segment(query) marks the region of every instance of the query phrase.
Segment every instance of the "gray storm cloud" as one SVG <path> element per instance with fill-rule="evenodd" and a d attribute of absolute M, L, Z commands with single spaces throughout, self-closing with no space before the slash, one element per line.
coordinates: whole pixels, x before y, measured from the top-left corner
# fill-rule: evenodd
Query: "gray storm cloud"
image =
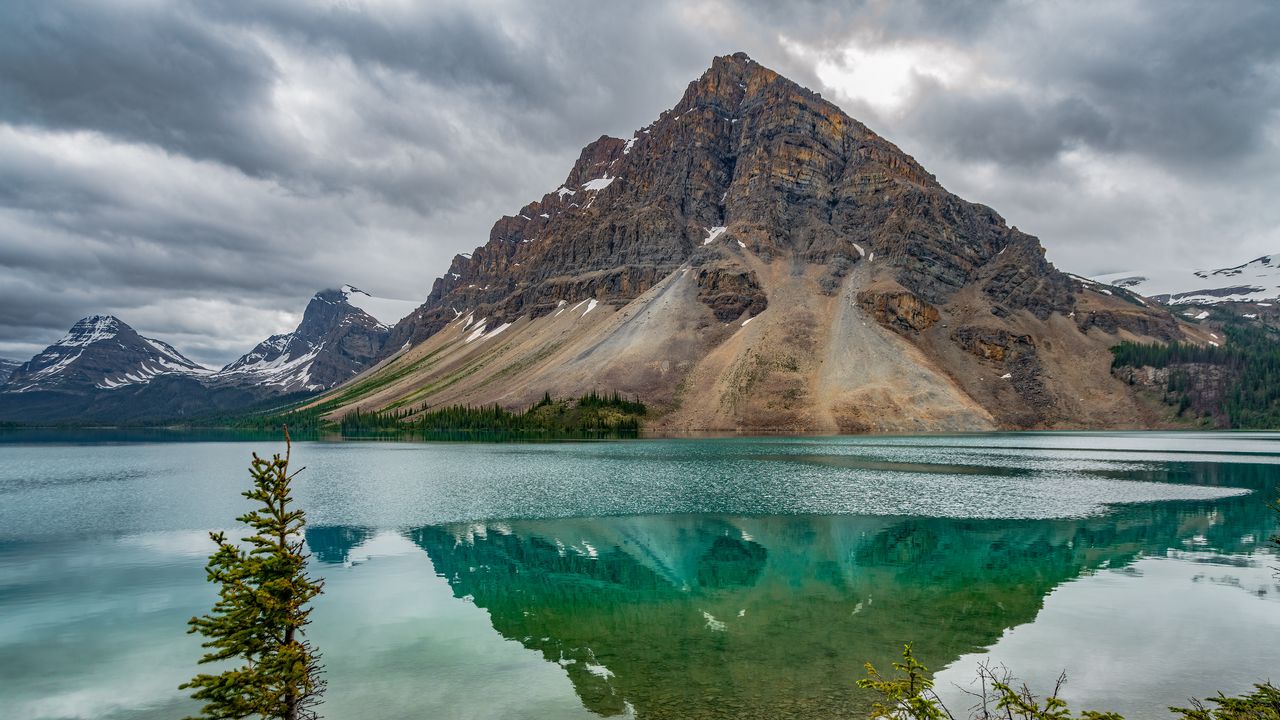
<path fill-rule="evenodd" d="M 990 205 L 1042 240 L 1059 266 L 1083 273 L 1163 265 L 1229 264 L 1280 249 L 1280 213 L 1274 200 L 1280 161 L 1280 7 L 1270 2 L 1218 4 L 1156 0 L 1098 4 L 818 2 L 715 1 L 635 3 L 561 2 L 98 2 L 13 0 L 0 6 L 0 356 L 27 358 L 83 315 L 107 311 L 213 365 L 227 362 L 269 334 L 289 330 L 314 291 L 346 281 L 385 296 L 421 300 L 453 254 L 484 242 L 491 222 L 559 184 L 583 144 L 602 134 L 628 135 L 669 107 L 715 55 L 739 50 L 824 94 L 912 154 L 960 196 Z"/>

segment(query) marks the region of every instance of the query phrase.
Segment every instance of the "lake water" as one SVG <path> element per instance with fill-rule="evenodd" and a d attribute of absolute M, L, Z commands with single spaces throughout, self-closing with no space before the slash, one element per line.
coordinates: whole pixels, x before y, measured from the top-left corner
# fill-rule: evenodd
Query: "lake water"
<path fill-rule="evenodd" d="M 326 656 L 328 718 L 809 718 L 864 717 L 869 698 L 854 686 L 866 660 L 885 666 L 910 641 L 957 711 L 978 662 L 1003 663 L 1035 688 L 1044 690 L 1065 669 L 1072 704 L 1156 719 L 1190 696 L 1240 692 L 1280 669 L 1280 582 L 1274 578 L 1276 515 L 1265 503 L 1280 490 L 1280 434 L 1048 433 L 925 437 L 716 439 L 547 444 L 295 443 L 299 499 L 308 514 L 313 573 L 326 581 L 309 635 Z M 196 672 L 200 639 L 184 634 L 186 619 L 208 609 L 215 595 L 203 573 L 210 529 L 229 529 L 243 510 L 249 453 L 279 450 L 280 443 L 154 434 L 0 434 L 0 717 L 173 719 L 198 709 L 176 686 Z"/>

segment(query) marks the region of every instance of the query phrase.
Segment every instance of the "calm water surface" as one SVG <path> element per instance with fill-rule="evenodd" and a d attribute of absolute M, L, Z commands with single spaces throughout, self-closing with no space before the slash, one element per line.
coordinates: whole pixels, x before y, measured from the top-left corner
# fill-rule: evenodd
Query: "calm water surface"
<path fill-rule="evenodd" d="M 1042 690 L 1064 669 L 1071 703 L 1152 719 L 1189 696 L 1240 691 L 1280 669 L 1280 586 L 1267 540 L 1278 526 L 1265 501 L 1280 489 L 1280 434 L 1056 433 L 894 438 L 736 439 L 505 445 L 307 442 L 294 445 L 314 572 L 328 583 L 315 611 L 311 637 L 325 654 L 329 687 L 323 713 L 330 718 L 820 718 L 864 716 L 868 698 L 853 686 L 866 660 L 885 665 L 910 640 L 958 710 L 968 707 L 963 692 L 978 662 L 1004 663 Z M 248 453 L 279 450 L 279 443 L 109 434 L 0 434 L 0 714 L 7 718 L 176 718 L 197 709 L 176 686 L 195 672 L 200 640 L 184 634 L 187 617 L 207 610 L 215 595 L 202 573 L 210 529 L 227 528 L 244 509 Z"/>

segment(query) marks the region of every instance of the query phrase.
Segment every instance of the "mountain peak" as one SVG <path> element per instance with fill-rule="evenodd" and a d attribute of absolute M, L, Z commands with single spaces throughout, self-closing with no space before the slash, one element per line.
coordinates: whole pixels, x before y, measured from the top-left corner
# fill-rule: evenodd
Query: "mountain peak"
<path fill-rule="evenodd" d="M 975 233 L 992 236 L 960 251 L 918 248 L 922 240 L 940 244 L 948 240 L 911 226 L 934 223 L 942 211 L 923 213 L 924 207 L 954 202 L 934 178 L 908 155 L 815 93 L 740 53 L 715 57 L 706 72 L 689 84 L 676 105 L 627 139 L 601 136 L 584 147 L 562 185 L 493 224 L 487 244 L 456 256 L 419 311 L 407 314 L 390 347 L 414 344 L 446 326 L 464 307 L 508 321 L 525 312 L 537 316 L 555 312 L 560 301 L 577 302 L 589 296 L 618 307 L 686 263 L 742 266 L 752 258 L 795 256 L 832 267 L 832 289 L 849 266 L 874 248 L 880 258 L 895 261 L 907 287 L 919 286 L 936 297 L 950 293 L 1009 241 L 1009 228 L 988 208 L 976 207 Z M 943 267 L 926 258 L 959 255 L 957 267 Z M 759 306 L 756 292 L 733 293 L 748 306 Z"/>
<path fill-rule="evenodd" d="M 272 336 L 235 361 L 224 367 L 219 377 L 271 387 L 283 392 L 315 391 L 330 387 L 357 374 L 371 364 L 383 347 L 391 325 L 414 310 L 416 302 L 381 298 L 350 284 L 318 291 L 305 309 L 300 323 L 293 332 Z"/>
<path fill-rule="evenodd" d="M 87 388 L 110 389 L 145 383 L 160 375 L 206 375 L 212 371 L 187 358 L 170 345 L 162 341 L 141 336 L 129 325 L 112 315 L 91 315 L 76 322 L 64 337 L 15 370 L 5 390 L 17 392 L 72 388 Z"/>
<path fill-rule="evenodd" d="M 739 52 L 731 54 L 713 57 L 712 65 L 704 72 L 703 77 L 715 73 L 721 74 L 745 81 L 753 76 L 772 78 L 780 77 L 777 73 L 756 62 L 744 52 Z"/>
<path fill-rule="evenodd" d="M 54 344 L 64 346 L 86 346 L 95 342 L 111 339 L 123 332 L 133 332 L 132 328 L 116 317 L 111 315 L 99 315 L 95 314 L 83 318 L 75 323 L 64 337 Z"/>
<path fill-rule="evenodd" d="M 805 90 L 798 85 L 750 59 L 744 52 L 715 57 L 710 67 L 698 78 L 689 83 L 680 101 L 660 118 L 682 117 L 697 108 L 710 106 L 722 114 L 737 117 L 743 105 L 773 84 L 780 83 L 790 89 Z"/>

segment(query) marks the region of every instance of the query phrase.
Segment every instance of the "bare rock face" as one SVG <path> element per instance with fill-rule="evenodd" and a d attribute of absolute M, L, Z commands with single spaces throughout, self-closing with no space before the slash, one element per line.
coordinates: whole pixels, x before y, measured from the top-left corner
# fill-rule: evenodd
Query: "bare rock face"
<path fill-rule="evenodd" d="M 1127 310 L 1100 310 L 1089 312 L 1080 312 L 1076 314 L 1076 323 L 1082 332 L 1086 332 L 1091 328 L 1096 327 L 1109 334 L 1116 334 L 1123 329 L 1135 335 L 1155 338 L 1167 342 L 1175 341 L 1181 338 L 1182 334 L 1177 322 L 1170 314 Z"/>
<path fill-rule="evenodd" d="M 768 306 L 767 298 L 754 272 L 720 268 L 702 268 L 698 273 L 699 300 L 710 308 L 717 320 L 727 323 L 745 316 L 752 317 L 766 310 Z"/>
<path fill-rule="evenodd" d="M 1160 396 L 1166 403 L 1177 404 L 1182 397 L 1186 398 L 1187 406 L 1183 412 L 1190 411 L 1190 416 L 1211 418 L 1216 427 L 1229 427 L 1228 418 L 1221 412 L 1231 387 L 1237 378 L 1237 371 L 1227 366 L 1193 363 L 1186 364 L 1160 368 L 1146 366 L 1117 368 L 1113 371 L 1117 377 L 1129 385 L 1143 388 L 1153 394 Z M 1168 389 L 1172 376 L 1177 376 L 1182 389 L 1171 393 Z"/>
<path fill-rule="evenodd" d="M 958 345 L 975 356 L 998 363 L 1003 363 L 1016 355 L 1035 354 L 1034 340 L 1029 335 L 1016 335 L 1002 328 L 965 326 L 956 329 L 951 336 Z"/>
<path fill-rule="evenodd" d="M 1054 398 L 1044 382 L 1044 368 L 1039 359 L 1034 338 L 1030 335 L 1016 334 L 1003 328 L 984 326 L 962 326 L 951 332 L 951 339 L 967 352 L 989 363 L 994 368 L 998 380 L 1008 380 L 1023 403 L 1012 414 L 1022 426 L 1037 426 L 1044 418 L 1044 411 L 1054 403 Z"/>
<path fill-rule="evenodd" d="M 859 305 L 883 325 L 902 333 L 912 332 L 917 333 L 937 323 L 941 317 L 938 309 L 908 291 L 881 291 L 865 290 L 858 293 L 857 298 Z"/>
<path fill-rule="evenodd" d="M 1044 250 L 1035 238 L 1019 233 L 1015 228 L 1010 243 L 991 261 L 991 269 L 982 284 L 982 290 L 994 304 L 993 314 L 1002 315 L 1017 309 L 1026 310 L 1042 321 L 1054 313 L 1068 314 L 1075 308 L 1077 287 L 1069 277 L 1053 268 L 1044 258 Z"/>
<path fill-rule="evenodd" d="M 564 393 L 613 388 L 651 400 L 670 428 L 823 431 L 951 430 L 1122 422 L 1134 417 L 1122 384 L 1110 375 L 1106 348 L 1123 333 L 1144 338 L 1180 338 L 1182 327 L 1165 312 L 1083 289 L 1080 283 L 1052 266 L 1036 238 L 1009 226 L 993 209 L 953 196 L 914 159 L 820 96 L 739 54 L 717 58 L 671 109 L 629 138 L 600 137 L 586 146 L 560 186 L 495 223 L 485 244 L 455 258 L 421 307 L 395 325 L 383 347 L 385 382 L 370 378 L 368 394 L 349 401 L 366 410 L 389 406 L 417 408 L 446 402 L 524 404 L 546 392 Z"/>

